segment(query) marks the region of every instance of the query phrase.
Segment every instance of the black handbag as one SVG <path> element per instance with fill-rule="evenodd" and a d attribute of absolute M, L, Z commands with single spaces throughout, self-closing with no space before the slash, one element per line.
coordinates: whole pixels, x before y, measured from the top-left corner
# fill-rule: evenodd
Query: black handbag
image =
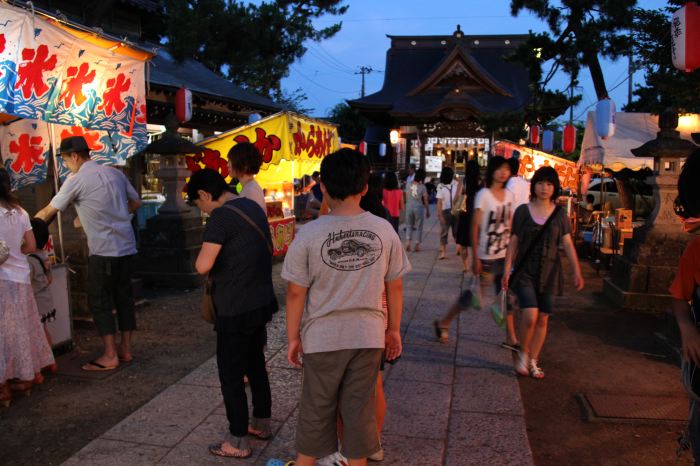
<path fill-rule="evenodd" d="M 213 292 L 214 286 L 213 279 L 208 274 L 204 284 L 204 291 L 200 311 L 201 318 L 211 324 L 215 323 L 217 314 L 213 298 Z M 265 243 L 270 254 L 272 255 L 273 253 L 272 243 L 268 239 L 260 228 L 252 219 L 241 210 L 236 207 L 229 204 L 225 204 L 223 206 L 235 212 L 243 219 L 252 226 L 254 230 L 258 233 Z"/>

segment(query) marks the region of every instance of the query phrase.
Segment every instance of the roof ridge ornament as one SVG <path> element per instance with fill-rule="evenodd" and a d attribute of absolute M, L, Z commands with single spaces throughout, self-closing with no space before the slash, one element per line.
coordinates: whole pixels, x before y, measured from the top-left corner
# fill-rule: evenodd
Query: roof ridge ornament
<path fill-rule="evenodd" d="M 459 24 L 456 25 L 457 29 L 454 31 L 453 36 L 458 39 L 462 38 L 463 37 L 463 33 Z"/>

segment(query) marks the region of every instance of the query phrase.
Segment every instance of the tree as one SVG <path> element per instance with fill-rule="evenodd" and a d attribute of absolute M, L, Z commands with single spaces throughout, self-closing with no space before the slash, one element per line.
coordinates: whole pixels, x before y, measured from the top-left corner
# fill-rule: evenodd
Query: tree
<path fill-rule="evenodd" d="M 344 141 L 353 142 L 358 142 L 364 138 L 365 133 L 368 123 L 366 119 L 346 103 L 339 103 L 331 109 L 328 119 L 339 126 L 339 135 Z"/>
<path fill-rule="evenodd" d="M 700 69 L 690 73 L 684 72 L 673 67 L 671 47 L 672 43 L 670 35 L 671 25 L 671 13 L 678 8 L 678 1 L 670 3 L 666 9 L 652 10 L 635 9 L 635 25 L 634 46 L 636 65 L 644 69 L 645 84 L 637 86 L 633 93 L 637 99 L 623 109 L 629 111 L 648 112 L 658 114 L 668 107 L 674 108 L 681 113 L 700 113 Z"/>
<path fill-rule="evenodd" d="M 537 45 L 543 61 L 553 60 L 553 71 L 560 67 L 575 80 L 582 66 L 588 67 L 599 99 L 607 97 L 607 89 L 599 59 L 599 55 L 613 60 L 630 53 L 631 45 L 629 35 L 621 32 L 632 30 L 636 0 L 560 0 L 560 5 L 546 0 L 511 0 L 511 12 L 514 17 L 522 10 L 528 10 L 547 23 L 554 38 L 547 33 L 530 36 L 535 39 L 527 45 Z"/>
<path fill-rule="evenodd" d="M 340 0 L 274 0 L 264 1 L 258 5 L 232 0 L 166 0 L 166 13 L 167 27 L 163 38 L 176 59 L 192 58 L 243 87 L 267 96 L 280 95 L 280 81 L 288 75 L 290 66 L 307 51 L 303 43 L 308 40 L 319 41 L 332 37 L 340 30 L 342 22 L 318 29 L 314 27 L 313 20 L 325 15 L 342 16 L 349 7 Z"/>

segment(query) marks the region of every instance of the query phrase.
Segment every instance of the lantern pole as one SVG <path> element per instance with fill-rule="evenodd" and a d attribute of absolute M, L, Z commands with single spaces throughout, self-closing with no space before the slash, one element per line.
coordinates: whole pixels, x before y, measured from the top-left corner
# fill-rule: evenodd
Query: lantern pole
<path fill-rule="evenodd" d="M 58 164 L 56 155 L 55 134 L 54 136 L 55 124 L 48 122 L 49 130 L 49 134 L 53 166 L 54 182 L 55 192 L 58 193 L 59 189 L 59 177 Z M 62 219 L 62 214 L 60 210 L 57 213 L 57 219 L 60 248 L 61 258 L 61 263 L 65 264 L 66 260 L 63 240 Z"/>

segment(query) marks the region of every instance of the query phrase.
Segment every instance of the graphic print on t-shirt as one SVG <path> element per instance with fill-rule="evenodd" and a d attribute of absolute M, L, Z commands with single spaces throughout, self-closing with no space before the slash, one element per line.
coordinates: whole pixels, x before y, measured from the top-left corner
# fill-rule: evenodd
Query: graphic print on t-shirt
<path fill-rule="evenodd" d="M 378 260 L 382 253 L 383 246 L 381 240 L 377 234 L 367 230 L 351 230 L 345 231 L 341 230 L 337 232 L 330 233 L 322 245 L 321 255 L 324 263 L 333 268 L 340 271 L 355 271 L 369 266 Z"/>
<path fill-rule="evenodd" d="M 507 249 L 510 235 L 510 223 L 511 211 L 510 213 L 511 203 L 497 206 L 494 210 L 488 211 L 488 223 L 486 231 L 486 239 L 485 252 L 489 255 L 497 255 Z"/>

